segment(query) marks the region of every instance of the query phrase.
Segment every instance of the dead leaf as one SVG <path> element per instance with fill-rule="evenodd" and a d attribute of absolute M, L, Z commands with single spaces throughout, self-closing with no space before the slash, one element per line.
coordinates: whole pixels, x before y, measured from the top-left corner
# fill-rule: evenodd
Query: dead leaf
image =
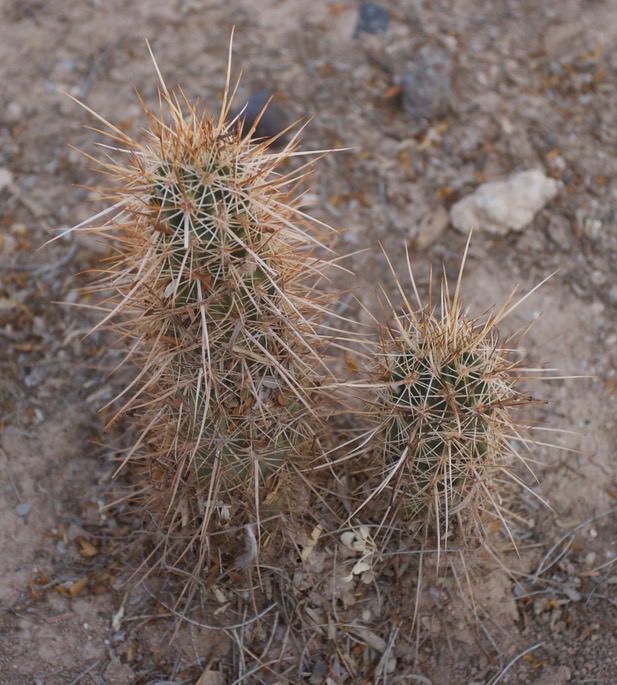
<path fill-rule="evenodd" d="M 611 487 L 607 487 L 606 490 L 607 494 L 614 499 L 617 499 L 617 488 Z"/>
<path fill-rule="evenodd" d="M 306 615 L 311 619 L 314 624 L 314 628 L 318 631 L 319 634 L 323 635 L 323 630 L 322 625 L 323 627 L 324 621 L 323 616 L 320 616 L 315 610 L 310 607 L 306 607 L 305 610 Z"/>
<path fill-rule="evenodd" d="M 359 370 L 359 366 L 357 360 L 350 352 L 346 351 L 344 353 L 344 359 L 348 370 L 353 373 L 357 373 Z"/>
<path fill-rule="evenodd" d="M 353 568 L 351 572 L 352 575 L 358 575 L 363 573 L 371 569 L 371 564 L 367 563 L 364 559 L 356 563 Z"/>
<path fill-rule="evenodd" d="M 131 642 L 128 646 L 125 653 L 125 657 L 127 662 L 130 663 L 134 660 L 137 653 L 137 646 L 135 643 Z"/>
<path fill-rule="evenodd" d="M 343 544 L 351 550 L 356 551 L 353 546 L 356 536 L 354 532 L 350 531 L 347 531 L 341 534 L 341 540 Z"/>
<path fill-rule="evenodd" d="M 123 604 L 114 615 L 112 618 L 112 628 L 115 632 L 119 631 L 125 611 Z"/>
<path fill-rule="evenodd" d="M 392 99 L 396 98 L 400 96 L 402 92 L 402 86 L 397 84 L 391 86 L 384 92 L 383 97 L 386 99 Z"/>
<path fill-rule="evenodd" d="M 65 590 L 71 598 L 75 597 L 87 587 L 89 577 L 85 576 L 73 583 L 69 587 L 65 588 Z"/>
<path fill-rule="evenodd" d="M 13 181 L 13 177 L 11 171 L 6 168 L 0 168 L 0 190 L 1 190 L 12 185 Z"/>
<path fill-rule="evenodd" d="M 346 11 L 349 9 L 349 4 L 342 2 L 332 2 L 328 8 L 328 12 L 333 15 L 337 15 Z"/>
<path fill-rule="evenodd" d="M 304 547 L 301 554 L 301 560 L 305 561 L 309 558 L 315 547 L 323 530 L 322 525 L 317 525 L 313 530 L 306 545 Z"/>
<path fill-rule="evenodd" d="M 79 548 L 79 555 L 85 558 L 91 558 L 98 555 L 100 553 L 99 549 L 81 535 L 76 538 L 76 542 Z"/>
<path fill-rule="evenodd" d="M 372 648 L 381 653 L 385 652 L 387 645 L 386 641 L 378 635 L 363 626 L 353 625 L 349 627 L 350 631 Z"/>
<path fill-rule="evenodd" d="M 222 674 L 218 671 L 214 671 L 207 667 L 203 672 L 199 678 L 195 683 L 195 685 L 226 685 Z"/>
<path fill-rule="evenodd" d="M 29 575 L 29 586 L 31 594 L 31 600 L 37 602 L 40 598 L 40 596 L 36 589 L 35 584 L 35 582 L 32 576 L 31 572 Z"/>

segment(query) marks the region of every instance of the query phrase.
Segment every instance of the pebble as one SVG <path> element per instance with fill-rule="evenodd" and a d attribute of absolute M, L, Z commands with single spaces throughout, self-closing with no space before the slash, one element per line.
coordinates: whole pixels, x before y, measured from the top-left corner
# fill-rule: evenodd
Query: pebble
<path fill-rule="evenodd" d="M 379 4 L 370 2 L 365 2 L 360 5 L 358 12 L 358 19 L 352 37 L 357 39 L 361 33 L 377 34 L 386 32 L 389 24 L 390 18 L 388 11 Z"/>
<path fill-rule="evenodd" d="M 4 313 L 12 311 L 16 308 L 21 304 L 19 300 L 15 298 L 11 297 L 0 297 L 0 313 Z"/>
<path fill-rule="evenodd" d="M 16 249 L 18 244 L 17 240 L 13 235 L 7 234 L 0 234 L 0 253 L 5 254 L 9 254 L 13 253 Z"/>
<path fill-rule="evenodd" d="M 468 233 L 471 229 L 482 230 L 495 235 L 504 235 L 511 231 L 521 231 L 532 222 L 536 214 L 557 195 L 561 186 L 560 182 L 546 176 L 543 171 L 536 169 L 517 173 L 505 181 L 491 182 L 481 185 L 475 192 L 456 203 L 450 210 L 450 220 L 453 226 L 462 233 Z"/>
<path fill-rule="evenodd" d="M 15 101 L 11 101 L 6 105 L 4 113 L 4 119 L 7 123 L 11 124 L 18 123 L 23 120 L 24 114 L 24 110 L 23 106 L 19 103 Z"/>
<path fill-rule="evenodd" d="M 6 187 L 9 187 L 13 182 L 13 178 L 12 174 L 9 169 L 5 168 L 0 168 L 0 190 L 2 190 Z"/>
<path fill-rule="evenodd" d="M 593 219 L 588 217 L 584 220 L 582 228 L 584 233 L 588 237 L 593 241 L 597 241 L 600 237 L 602 233 L 603 228 L 603 224 L 601 220 L 597 219 Z"/>
<path fill-rule="evenodd" d="M 593 270 L 590 275 L 590 280 L 593 285 L 597 286 L 601 286 L 605 284 L 607 280 L 607 276 L 603 271 L 599 270 Z"/>
<path fill-rule="evenodd" d="M 449 222 L 448 212 L 442 207 L 438 207 L 435 211 L 428 214 L 419 221 L 412 236 L 418 249 L 425 249 L 437 242 L 447 227 Z"/>
<path fill-rule="evenodd" d="M 415 119 L 420 120 L 429 120 L 442 116 L 447 112 L 452 96 L 451 73 L 452 68 L 450 56 L 444 51 L 425 46 L 420 51 L 417 59 L 408 66 L 401 79 L 401 101 L 403 110 Z"/>
<path fill-rule="evenodd" d="M 571 226 L 568 218 L 561 214 L 557 213 L 551 213 L 547 227 L 547 233 L 550 240 L 556 245 L 562 249 L 568 249 L 569 244 L 571 241 Z"/>
<path fill-rule="evenodd" d="M 16 222 L 11 225 L 9 230 L 12 235 L 21 238 L 25 237 L 27 233 L 27 226 L 22 223 Z"/>
<path fill-rule="evenodd" d="M 15 507 L 15 513 L 21 517 L 25 517 L 30 511 L 32 507 L 31 503 L 23 502 Z"/>
<path fill-rule="evenodd" d="M 288 127 L 288 119 L 281 107 L 271 100 L 272 95 L 269 91 L 259 90 L 251 93 L 246 101 L 239 107 L 233 109 L 229 116 L 230 121 L 239 116 L 238 120 L 243 135 L 247 134 L 258 118 L 259 120 L 251 137 L 257 142 L 274 138 Z M 271 142 L 273 148 L 279 148 L 285 145 L 285 136 L 282 136 Z"/>
<path fill-rule="evenodd" d="M 63 71 L 71 72 L 75 70 L 76 64 L 74 60 L 70 58 L 65 58 L 59 60 L 56 64 L 57 68 Z"/>

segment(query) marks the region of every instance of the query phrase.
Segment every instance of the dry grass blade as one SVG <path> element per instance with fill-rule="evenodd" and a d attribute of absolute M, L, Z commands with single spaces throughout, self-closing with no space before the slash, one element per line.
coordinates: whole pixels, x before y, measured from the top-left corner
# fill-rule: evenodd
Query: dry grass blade
<path fill-rule="evenodd" d="M 488 685 L 496 685 L 499 683 L 514 664 L 522 658 L 539 648 L 545 643 L 543 642 L 539 642 L 520 653 L 516 655 L 498 675 L 489 681 Z"/>

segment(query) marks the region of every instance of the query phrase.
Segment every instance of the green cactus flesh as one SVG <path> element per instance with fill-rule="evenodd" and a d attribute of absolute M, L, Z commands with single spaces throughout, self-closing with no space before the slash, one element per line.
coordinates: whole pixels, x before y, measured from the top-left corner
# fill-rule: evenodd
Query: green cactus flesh
<path fill-rule="evenodd" d="M 490 387 L 482 372 L 483 360 L 476 353 L 464 352 L 459 358 L 435 367 L 427 357 L 423 359 L 411 354 L 400 355 L 396 360 L 392 371 L 391 402 L 396 413 L 390 421 L 386 442 L 391 457 L 396 459 L 406 447 L 412 452 L 407 463 L 412 476 L 421 490 L 427 486 L 435 470 L 440 464 L 440 454 L 447 452 L 457 461 L 481 461 L 487 453 L 491 398 L 488 392 Z M 460 478 L 452 481 L 453 486 L 460 484 Z M 444 487 L 444 481 L 439 481 L 438 487 Z"/>

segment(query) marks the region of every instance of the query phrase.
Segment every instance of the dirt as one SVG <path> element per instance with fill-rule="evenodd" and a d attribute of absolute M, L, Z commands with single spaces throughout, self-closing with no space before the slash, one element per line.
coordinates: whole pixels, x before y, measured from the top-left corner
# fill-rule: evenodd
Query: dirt
<path fill-rule="evenodd" d="M 617 391 L 617 136 L 617 4 L 611 0 L 569 0 L 543 4 L 528 0 L 391 0 L 382 4 L 390 13 L 389 33 L 352 37 L 359 12 L 355 2 L 152 0 L 140 3 L 63 0 L 6 0 L 0 11 L 0 170 L 0 549 L 0 683 L 48 685 L 163 683 L 338 682 L 429 683 L 436 685 L 614 683 L 617 679 L 617 503 L 614 402 Z M 198 97 L 216 111 L 224 84 L 229 37 L 234 26 L 234 72 L 243 72 L 240 99 L 252 91 L 270 90 L 290 119 L 310 119 L 302 138 L 305 150 L 340 150 L 318 160 L 306 200 L 310 213 L 340 230 L 337 251 L 355 254 L 347 261 L 360 299 L 369 302 L 378 283 L 391 280 L 378 246 L 383 245 L 402 274 L 406 244 L 421 291 L 425 292 L 431 263 L 455 277 L 466 240 L 446 223 L 449 207 L 481 184 L 536 167 L 562 182 L 560 193 L 523 231 L 492 237 L 477 227 L 463 279 L 465 300 L 476 315 L 503 301 L 518 283 L 524 292 L 557 271 L 509 320 L 504 335 L 531 321 L 535 322 L 522 344 L 529 365 L 557 369 L 560 379 L 530 385 L 531 392 L 551 402 L 533 408 L 533 420 L 549 430 L 534 432 L 537 482 L 527 475 L 528 486 L 549 503 L 550 510 L 530 498 L 524 507 L 530 524 L 507 573 L 489 562 L 452 563 L 446 579 L 425 587 L 417 607 L 414 575 L 376 579 L 381 605 L 366 588 L 350 587 L 345 608 L 348 626 L 374 612 L 373 631 L 347 641 L 353 664 L 339 671 L 313 650 L 311 671 L 277 677 L 243 669 L 232 635 L 175 619 L 163 603 L 132 582 L 121 543 L 136 532 L 132 519 L 104 513 L 103 505 L 114 492 L 112 459 L 131 432 L 126 426 L 102 434 L 117 381 L 108 377 L 119 358 L 100 331 L 84 339 L 97 313 L 69 306 L 87 277 L 78 275 L 97 263 L 106 250 L 88 236 L 61 239 L 42 248 L 57 229 L 75 225 L 103 207 L 86 187 L 99 180 L 77 148 L 95 154 L 91 118 L 65 94 L 69 93 L 135 136 L 145 123 L 133 87 L 154 107 L 157 80 L 144 39 L 148 38 L 168 85 L 180 83 L 190 101 Z M 403 75 L 422 50 L 448 54 L 453 77 L 423 121 L 401 106 Z M 258 629 L 243 628 L 256 648 L 281 652 L 281 630 L 267 622 Z M 391 674 L 376 675 L 381 650 L 391 657 Z M 315 597 L 307 599 L 317 619 L 324 608 Z"/>

